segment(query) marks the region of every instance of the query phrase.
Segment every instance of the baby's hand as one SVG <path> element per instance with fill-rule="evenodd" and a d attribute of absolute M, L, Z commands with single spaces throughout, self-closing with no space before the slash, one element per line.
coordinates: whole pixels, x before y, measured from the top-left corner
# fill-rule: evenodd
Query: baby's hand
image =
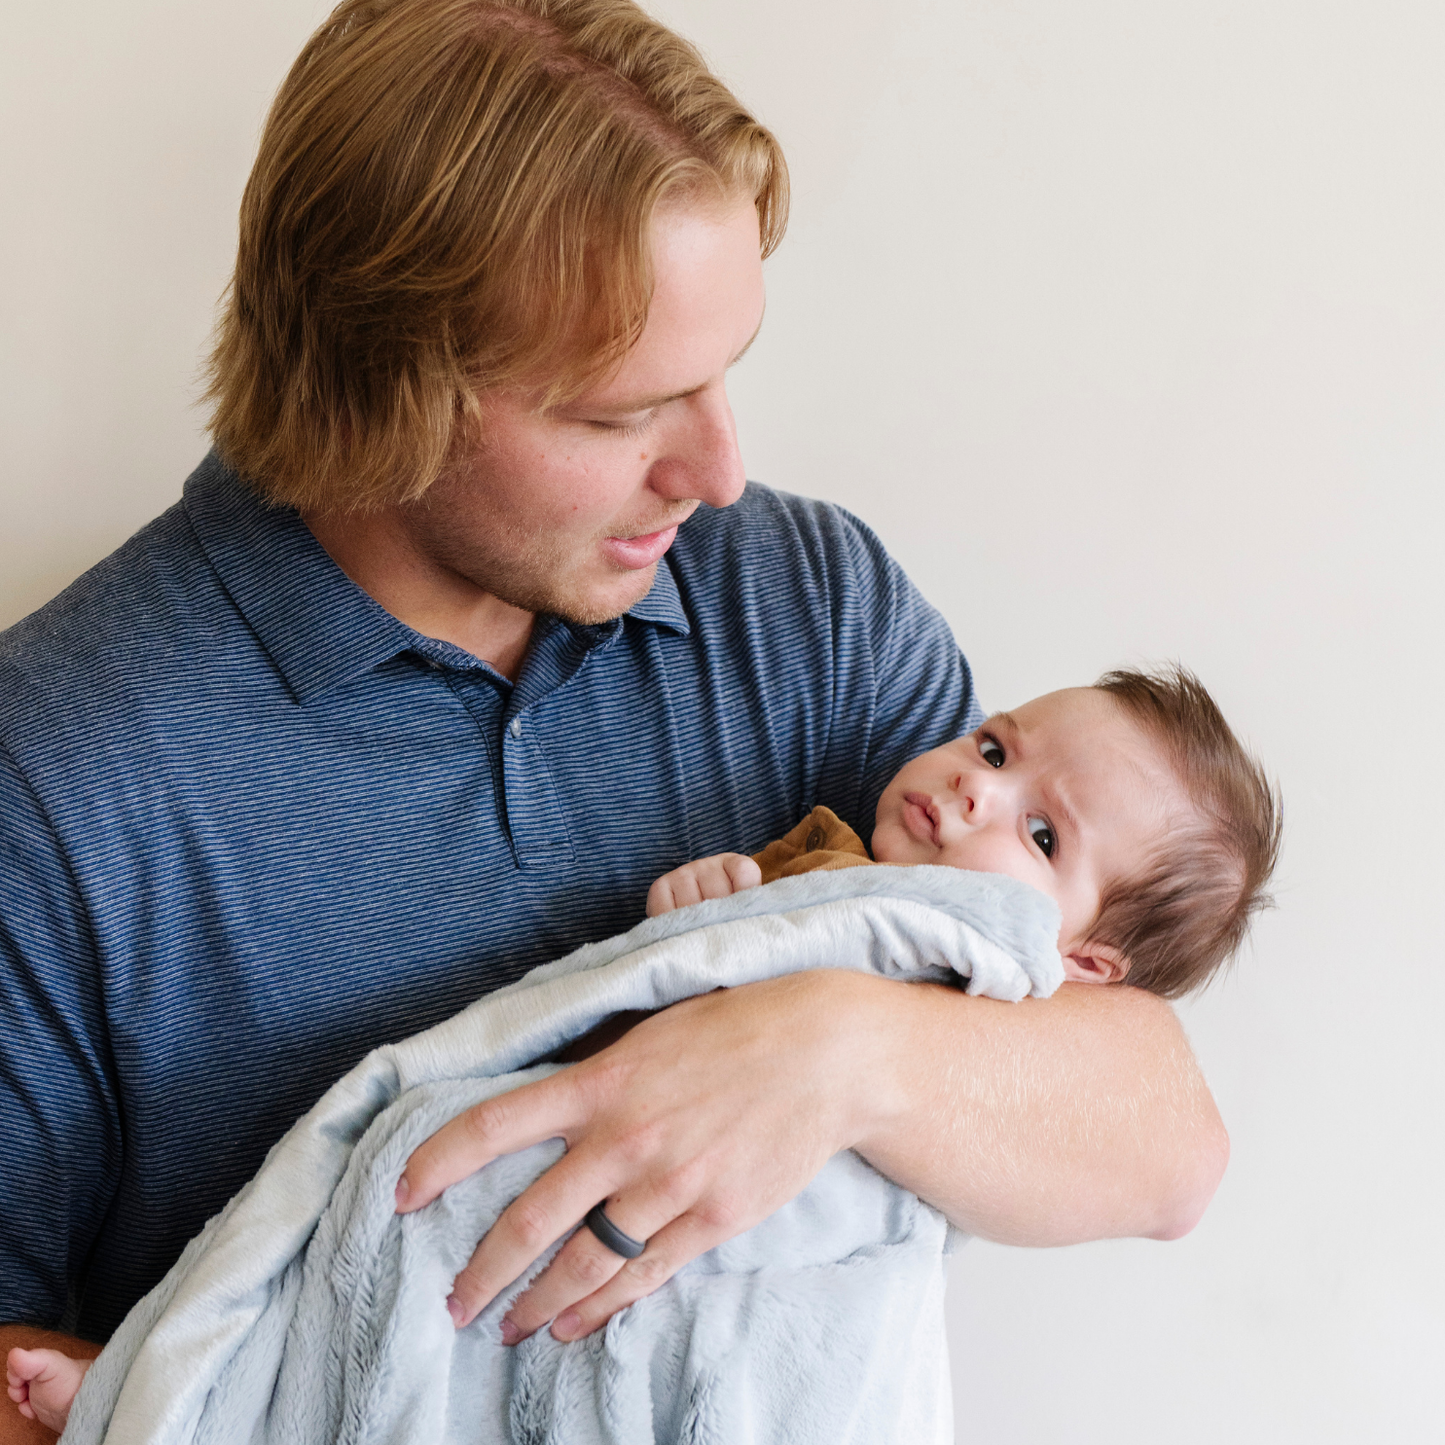
<path fill-rule="evenodd" d="M 51 1430 L 61 1432 L 65 1427 L 71 1405 L 90 1364 L 49 1349 L 30 1350 L 15 1348 L 7 1356 L 7 1387 L 9 1396 L 24 1417 L 37 1420 Z"/>
<path fill-rule="evenodd" d="M 761 884 L 762 877 L 759 865 L 749 856 L 733 853 L 724 853 L 688 863 L 658 878 L 649 891 L 646 910 L 649 918 L 708 899 L 724 898 Z"/>

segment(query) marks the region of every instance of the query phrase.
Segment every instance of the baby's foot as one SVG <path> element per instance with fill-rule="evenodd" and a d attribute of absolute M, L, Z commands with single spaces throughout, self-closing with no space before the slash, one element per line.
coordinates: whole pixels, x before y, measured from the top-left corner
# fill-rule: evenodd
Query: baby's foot
<path fill-rule="evenodd" d="M 57 1433 L 64 1429 L 72 1403 L 90 1363 L 74 1359 L 51 1349 L 28 1350 L 16 1348 L 9 1352 L 7 1363 L 7 1392 L 24 1417 L 35 1419 Z"/>

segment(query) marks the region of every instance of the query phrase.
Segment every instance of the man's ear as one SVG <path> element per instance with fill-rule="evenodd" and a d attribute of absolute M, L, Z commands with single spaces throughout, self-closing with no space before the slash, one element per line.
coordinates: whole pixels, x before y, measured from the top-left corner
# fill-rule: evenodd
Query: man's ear
<path fill-rule="evenodd" d="M 1063 956 L 1066 979 L 1087 983 L 1110 984 L 1123 982 L 1129 970 L 1129 961 L 1122 951 L 1109 945 L 1095 942 L 1084 942 L 1073 951 Z"/>

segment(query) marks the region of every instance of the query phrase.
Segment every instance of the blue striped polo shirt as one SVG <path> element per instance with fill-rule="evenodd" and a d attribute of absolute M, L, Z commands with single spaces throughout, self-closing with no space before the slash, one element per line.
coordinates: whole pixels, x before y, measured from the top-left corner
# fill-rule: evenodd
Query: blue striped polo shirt
<path fill-rule="evenodd" d="M 102 1341 L 320 1092 L 375 1045 L 424 1029 L 542 962 L 637 922 L 652 878 L 694 856 L 759 848 L 821 802 L 867 834 L 882 786 L 906 759 L 977 724 L 970 674 L 947 628 L 863 524 L 835 507 L 753 486 L 729 509 L 700 509 L 682 529 L 649 594 L 619 620 L 589 627 L 543 616 L 515 683 L 463 650 L 412 631 L 346 578 L 295 513 L 263 504 L 212 455 L 188 479 L 182 500 L 45 607 L 0 635 L 0 1148 L 6 1182 L 0 1218 L 0 1320 L 56 1325 Z"/>

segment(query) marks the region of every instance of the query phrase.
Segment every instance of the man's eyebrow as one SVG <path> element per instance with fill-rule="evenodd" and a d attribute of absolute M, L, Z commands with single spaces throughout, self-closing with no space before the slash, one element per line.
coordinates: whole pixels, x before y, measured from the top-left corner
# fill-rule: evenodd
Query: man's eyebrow
<path fill-rule="evenodd" d="M 670 402 L 688 397 L 701 390 L 708 383 L 704 382 L 693 387 L 679 391 L 636 398 L 594 409 L 602 413 L 612 415 L 623 415 L 652 409 Z M 761 317 L 758 325 L 748 340 L 726 365 L 729 370 L 741 361 L 757 338 L 764 322 Z"/>

